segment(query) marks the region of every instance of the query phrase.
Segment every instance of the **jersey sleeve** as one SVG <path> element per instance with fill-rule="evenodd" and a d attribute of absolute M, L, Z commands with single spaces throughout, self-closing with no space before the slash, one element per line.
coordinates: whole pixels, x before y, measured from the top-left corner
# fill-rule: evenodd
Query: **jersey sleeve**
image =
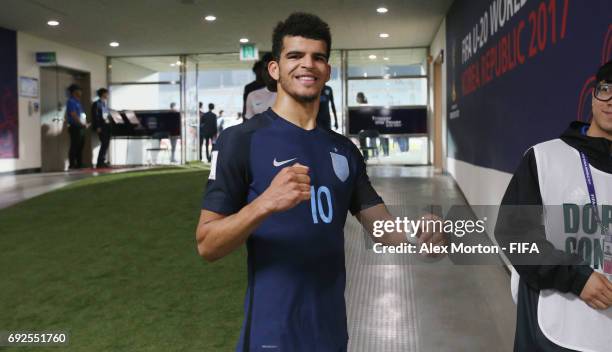
<path fill-rule="evenodd" d="M 247 202 L 248 188 L 250 183 L 249 160 L 249 147 L 250 143 L 245 143 L 244 137 L 237 128 L 229 128 L 222 133 L 213 147 L 211 169 L 204 194 L 202 204 L 203 209 L 226 215 L 237 213 Z"/>
<path fill-rule="evenodd" d="M 356 215 L 363 210 L 382 203 L 384 202 L 372 186 L 366 171 L 366 166 L 362 155 L 354 144 L 351 141 L 351 158 L 356 177 L 353 186 L 349 205 L 349 209 L 352 215 Z"/>

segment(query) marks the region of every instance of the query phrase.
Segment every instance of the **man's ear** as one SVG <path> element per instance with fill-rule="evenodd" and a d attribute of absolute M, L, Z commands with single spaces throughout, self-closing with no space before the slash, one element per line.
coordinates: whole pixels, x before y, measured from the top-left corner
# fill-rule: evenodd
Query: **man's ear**
<path fill-rule="evenodd" d="M 328 62 L 327 64 L 328 68 L 328 72 L 325 82 L 328 82 L 331 78 L 331 71 L 332 69 L 330 64 Z"/>
<path fill-rule="evenodd" d="M 280 73 L 279 70 L 279 66 L 277 62 L 275 61 L 270 61 L 267 68 L 269 73 L 270 77 L 277 81 L 279 80 Z"/>

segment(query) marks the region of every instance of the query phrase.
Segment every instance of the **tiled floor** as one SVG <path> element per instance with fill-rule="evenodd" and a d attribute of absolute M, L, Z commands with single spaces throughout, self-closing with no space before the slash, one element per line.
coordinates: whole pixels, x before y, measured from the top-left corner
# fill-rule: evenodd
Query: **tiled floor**
<path fill-rule="evenodd" d="M 366 250 L 360 224 L 350 216 L 345 228 L 345 239 L 347 278 L 346 295 L 350 342 L 349 352 L 383 351 L 387 352 L 402 351 L 446 352 L 467 351 L 512 351 L 515 323 L 515 307 L 510 295 L 509 276 L 501 265 L 464 266 L 454 265 L 447 258 L 435 264 L 413 265 L 409 260 L 386 263 L 382 260 L 374 263 L 365 259 L 373 253 Z M 429 204 L 466 204 L 451 176 L 434 175 L 430 168 L 372 167 L 368 170 L 374 186 L 392 212 L 422 208 Z"/>

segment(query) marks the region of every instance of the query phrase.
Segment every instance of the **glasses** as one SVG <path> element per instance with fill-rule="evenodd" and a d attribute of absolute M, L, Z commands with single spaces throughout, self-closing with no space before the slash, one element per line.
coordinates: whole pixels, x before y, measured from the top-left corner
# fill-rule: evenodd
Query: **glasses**
<path fill-rule="evenodd" d="M 595 88 L 594 93 L 594 97 L 599 100 L 605 102 L 612 100 L 612 84 L 606 83 L 599 83 Z"/>

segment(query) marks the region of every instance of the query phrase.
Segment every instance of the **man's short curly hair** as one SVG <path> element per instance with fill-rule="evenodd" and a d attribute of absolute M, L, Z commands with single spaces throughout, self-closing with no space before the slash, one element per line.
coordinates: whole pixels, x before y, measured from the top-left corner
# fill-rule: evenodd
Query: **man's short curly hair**
<path fill-rule="evenodd" d="M 283 46 L 283 38 L 286 36 L 299 36 L 310 39 L 317 40 L 321 40 L 325 42 L 327 46 L 327 58 L 329 59 L 331 47 L 331 34 L 328 24 L 315 15 L 306 13 L 297 12 L 292 14 L 284 21 L 279 22 L 274 29 L 272 40 L 272 53 L 275 61 L 280 60 L 280 56 Z"/>

